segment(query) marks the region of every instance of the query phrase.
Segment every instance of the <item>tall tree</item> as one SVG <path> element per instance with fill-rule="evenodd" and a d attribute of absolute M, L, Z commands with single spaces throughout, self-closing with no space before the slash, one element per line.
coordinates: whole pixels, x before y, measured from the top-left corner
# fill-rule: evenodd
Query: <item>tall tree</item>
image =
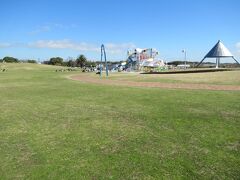
<path fill-rule="evenodd" d="M 37 63 L 37 61 L 35 60 L 27 60 L 28 63 Z"/>
<path fill-rule="evenodd" d="M 76 62 L 77 66 L 82 67 L 80 68 L 84 67 L 87 61 L 87 59 L 84 55 L 80 55 L 76 60 Z"/>
<path fill-rule="evenodd" d="M 59 57 L 54 57 L 49 60 L 49 64 L 54 65 L 62 65 L 63 61 L 63 58 Z"/>
<path fill-rule="evenodd" d="M 76 66 L 76 62 L 74 60 L 70 60 L 67 62 L 67 66 L 71 67 L 75 67 Z"/>

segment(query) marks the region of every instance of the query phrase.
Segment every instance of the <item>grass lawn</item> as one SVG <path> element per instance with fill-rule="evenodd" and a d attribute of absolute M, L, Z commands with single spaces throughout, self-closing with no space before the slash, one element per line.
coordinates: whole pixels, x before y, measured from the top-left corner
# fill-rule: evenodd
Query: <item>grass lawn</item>
<path fill-rule="evenodd" d="M 129 80 L 133 81 L 142 82 L 154 82 L 175 83 L 193 83 L 200 84 L 198 83 L 205 84 L 226 85 L 240 85 L 240 70 L 236 71 L 232 71 L 214 72 L 200 73 L 180 74 L 149 74 L 129 73 L 112 73 L 110 77 L 109 76 L 110 79 L 121 80 L 125 80 L 129 81 Z"/>
<path fill-rule="evenodd" d="M 1 179 L 162 179 L 239 179 L 240 172 L 240 91 L 173 90 L 167 89 L 109 86 L 89 84 L 67 79 L 66 77 L 71 72 L 55 72 L 56 67 L 43 65 L 19 64 L 5 64 L 8 70 L 7 72 L 0 72 L 0 171 Z M 231 81 L 225 83 L 239 85 L 239 72 L 218 72 L 214 73 L 175 75 L 172 79 L 167 76 L 170 81 L 182 81 L 187 83 L 189 78 L 196 83 L 225 84 L 224 79 Z M 110 78 L 119 78 L 123 76 L 127 79 L 141 80 L 138 74 L 125 76 L 119 74 L 110 76 Z M 149 75 L 142 76 L 150 81 L 168 81 L 155 76 L 149 79 Z M 222 77 L 221 81 L 214 76 Z M 194 78 L 202 80 L 196 82 Z"/>

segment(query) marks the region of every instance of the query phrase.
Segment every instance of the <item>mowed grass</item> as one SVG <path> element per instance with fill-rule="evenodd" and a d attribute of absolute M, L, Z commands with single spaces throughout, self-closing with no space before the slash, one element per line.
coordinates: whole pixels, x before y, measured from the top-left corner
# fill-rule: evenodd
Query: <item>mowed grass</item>
<path fill-rule="evenodd" d="M 115 80 L 131 81 L 142 82 L 153 82 L 174 83 L 184 83 L 205 84 L 226 85 L 240 85 L 240 69 L 239 69 L 235 71 L 212 72 L 202 73 L 179 74 L 149 74 L 129 73 L 112 73 L 110 77 L 108 78 Z"/>
<path fill-rule="evenodd" d="M 18 64 L 6 65 L 8 71 L 0 74 L 0 171 L 1 179 L 163 179 L 239 179 L 240 172 L 240 92 L 195 90 L 172 90 L 153 88 L 138 88 L 106 86 L 83 83 L 66 78 L 71 72 L 55 72 L 56 67 L 40 65 Z"/>

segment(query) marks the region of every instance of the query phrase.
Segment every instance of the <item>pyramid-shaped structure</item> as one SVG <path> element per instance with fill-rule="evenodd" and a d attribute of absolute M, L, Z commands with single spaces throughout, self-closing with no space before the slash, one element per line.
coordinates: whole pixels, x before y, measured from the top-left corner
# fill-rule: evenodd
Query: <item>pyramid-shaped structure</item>
<path fill-rule="evenodd" d="M 216 67 L 217 69 L 220 63 L 220 58 L 225 58 L 230 57 L 234 59 L 237 63 L 238 65 L 239 63 L 234 57 L 230 51 L 226 48 L 220 40 L 216 43 L 216 44 L 205 56 L 196 67 L 197 67 L 207 58 L 216 58 Z"/>
<path fill-rule="evenodd" d="M 226 48 L 220 40 L 219 40 L 213 48 L 209 51 L 205 57 L 206 58 L 213 58 L 228 57 L 233 57 L 233 56 L 230 51 Z"/>

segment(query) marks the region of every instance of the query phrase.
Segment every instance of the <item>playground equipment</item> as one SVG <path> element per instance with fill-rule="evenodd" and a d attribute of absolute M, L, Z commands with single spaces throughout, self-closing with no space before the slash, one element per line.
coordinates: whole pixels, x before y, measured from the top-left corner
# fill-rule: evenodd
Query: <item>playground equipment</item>
<path fill-rule="evenodd" d="M 218 68 L 220 64 L 220 58 L 226 58 L 230 57 L 234 59 L 237 63 L 238 65 L 239 63 L 234 57 L 231 53 L 223 44 L 220 40 L 219 40 L 215 46 L 210 50 L 200 62 L 197 66 L 197 67 L 207 58 L 216 58 L 216 68 Z"/>
<path fill-rule="evenodd" d="M 137 71 L 141 70 L 145 67 L 149 65 L 150 66 L 164 66 L 164 64 L 162 60 L 156 60 L 155 57 L 159 54 L 157 50 L 152 48 L 143 49 L 137 48 L 132 51 L 128 51 L 128 56 L 127 61 L 125 67 L 126 71 L 128 69 L 131 71 Z"/>
<path fill-rule="evenodd" d="M 101 63 L 99 67 L 100 69 L 100 74 L 98 75 L 102 76 L 102 72 L 104 68 L 103 67 L 103 56 L 104 58 L 105 64 L 106 76 L 108 76 L 108 66 L 107 61 L 105 48 L 103 44 L 101 46 Z"/>

